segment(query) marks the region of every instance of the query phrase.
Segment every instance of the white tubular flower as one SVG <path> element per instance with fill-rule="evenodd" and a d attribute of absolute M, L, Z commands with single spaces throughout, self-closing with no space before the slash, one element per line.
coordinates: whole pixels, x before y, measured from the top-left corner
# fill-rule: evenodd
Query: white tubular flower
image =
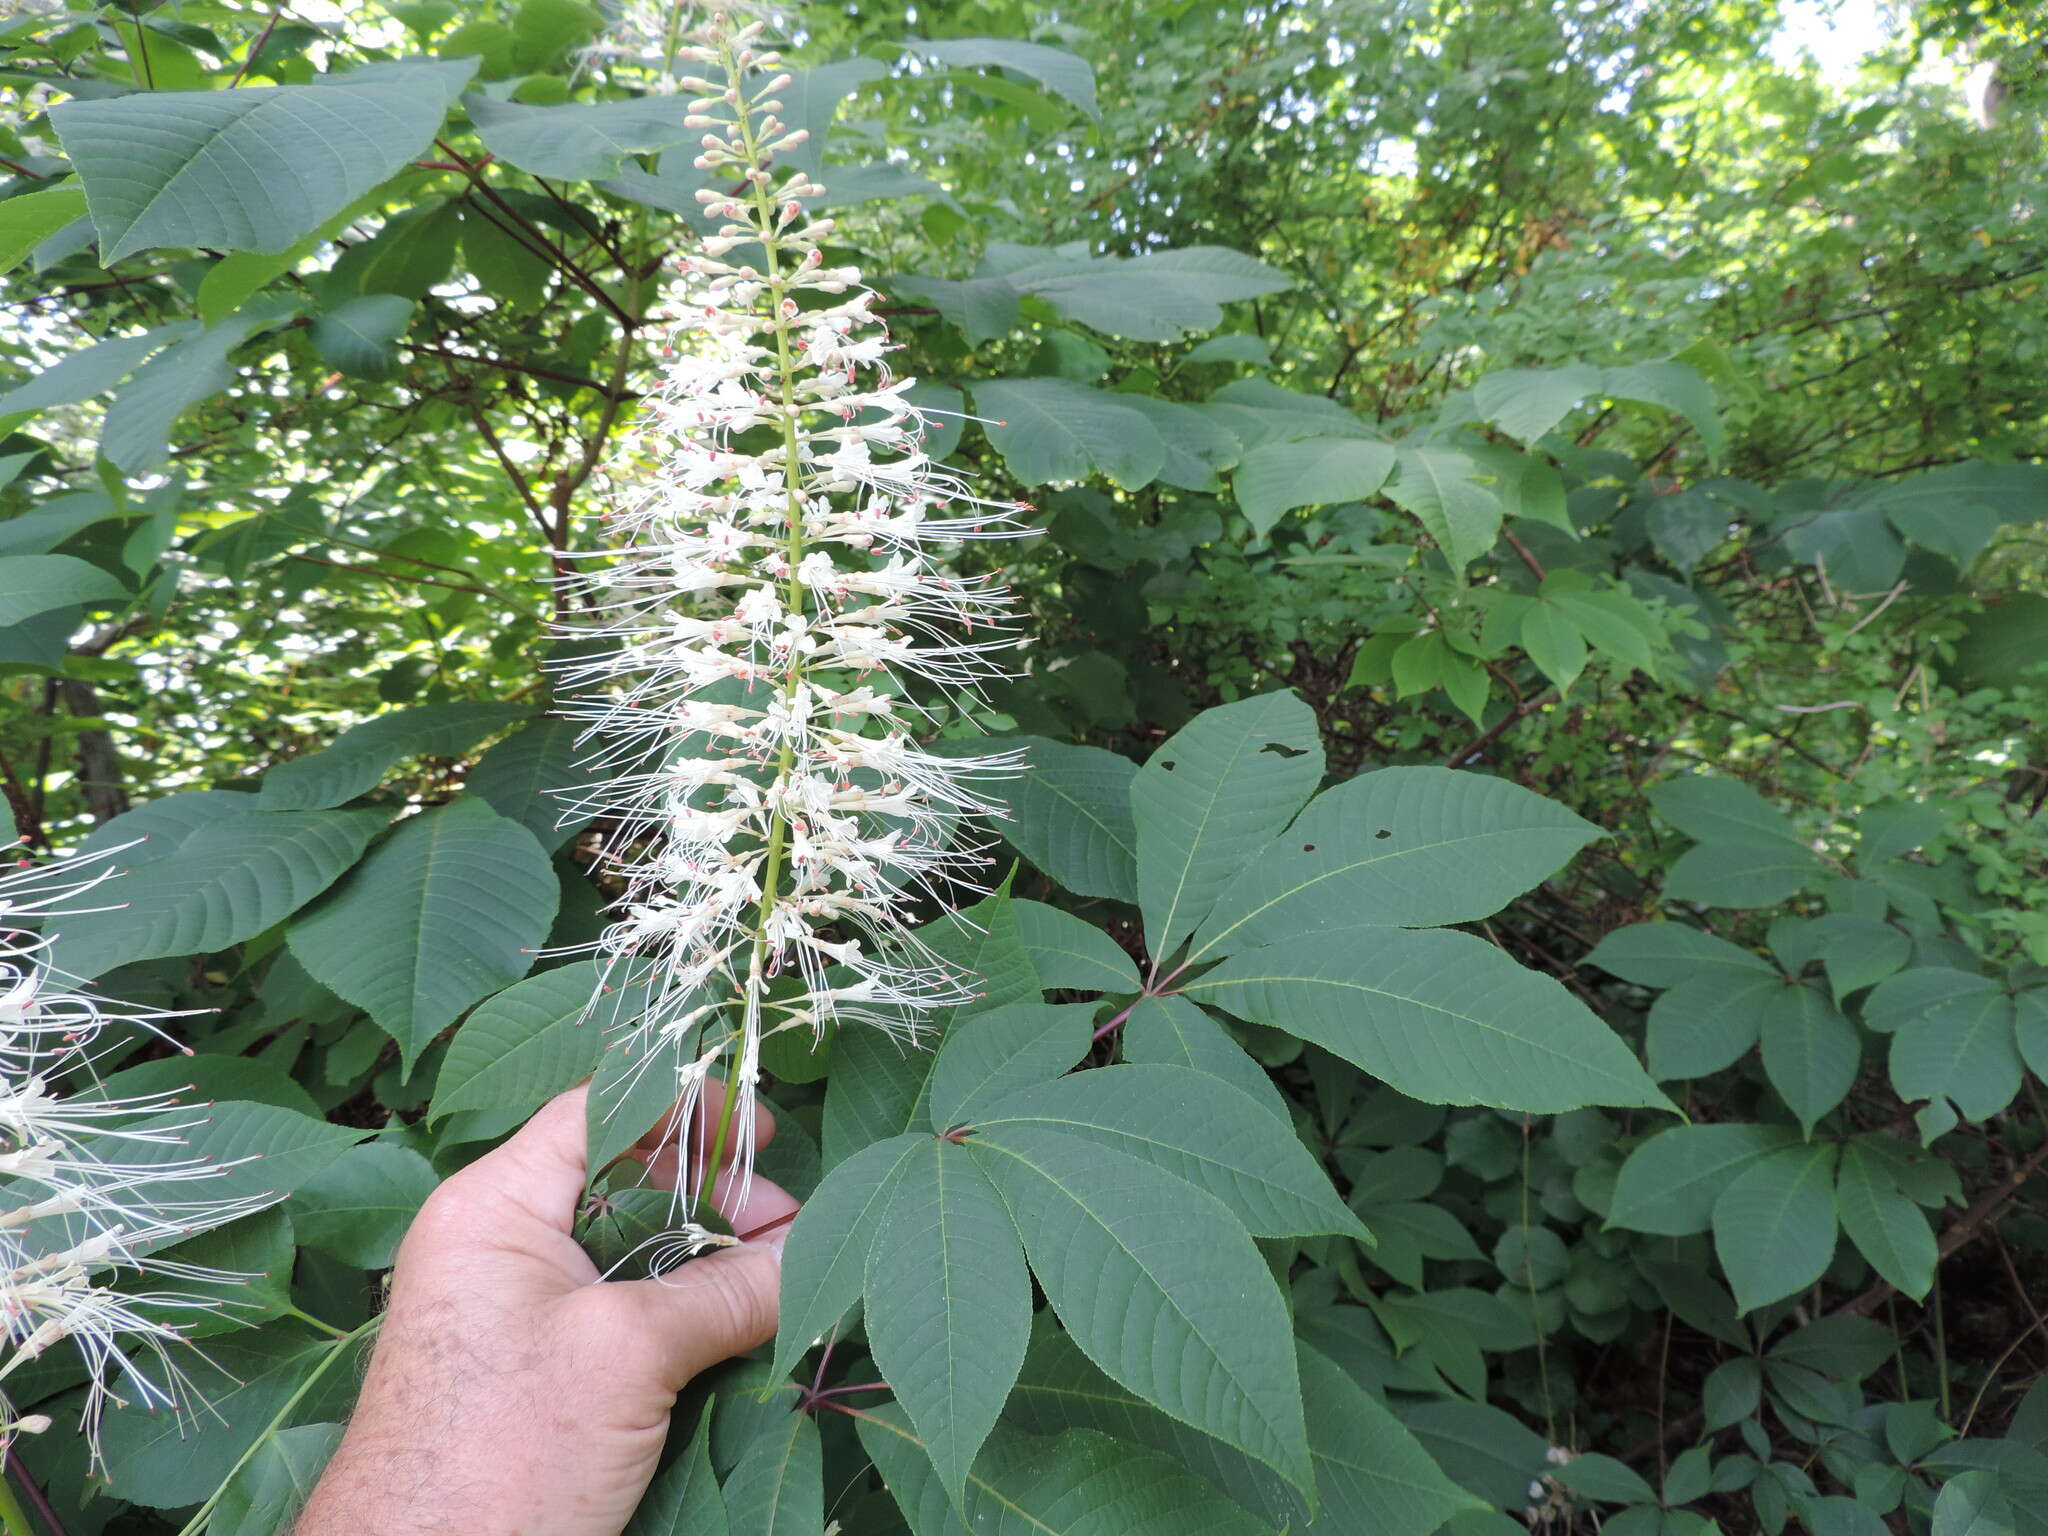
<path fill-rule="evenodd" d="M 114 1287 L 123 1275 L 149 1274 L 196 1284 L 228 1282 L 235 1276 L 149 1257 L 153 1249 L 265 1207 L 270 1198 L 209 1199 L 206 1186 L 234 1165 L 175 1156 L 188 1131 L 205 1119 L 168 1094 L 126 1099 L 68 1095 L 66 1088 L 92 1089 L 96 1041 L 109 1025 L 127 1023 L 156 1032 L 172 1015 L 96 997 L 49 964 L 50 920 L 92 909 L 68 905 L 115 874 L 102 861 L 116 851 L 71 864 L 21 868 L 0 878 L 0 1449 L 14 1434 L 38 1432 L 50 1424 L 44 1415 L 19 1416 L 8 1399 L 9 1376 L 53 1347 L 74 1348 L 88 1368 L 89 1386 L 81 1427 L 98 1461 L 98 1423 L 106 1402 L 134 1402 L 186 1411 L 194 1407 L 190 1384 L 170 1352 L 184 1337 L 174 1319 L 179 1311 L 210 1311 L 222 1303 L 212 1297 Z M 15 926 L 25 918 L 42 924 L 42 935 Z"/>
<path fill-rule="evenodd" d="M 1007 589 L 946 568 L 959 540 L 1022 536 L 1021 504 L 987 500 L 919 449 L 928 423 L 887 367 L 888 337 L 856 269 L 826 266 L 802 203 L 823 191 L 800 173 L 775 185 L 771 154 L 792 141 L 773 95 L 780 58 L 760 45 L 761 21 L 735 27 L 722 9 L 680 51 L 718 79 L 686 81 L 705 136 L 697 163 L 721 189 L 699 195 L 723 227 L 679 263 L 686 289 L 640 442 L 655 467 L 642 491 L 606 513 L 605 563 L 576 580 L 583 619 L 563 627 L 584 653 L 559 669 L 607 786 L 578 796 L 571 814 L 609 820 L 612 869 L 628 887 L 599 943 L 608 1009 L 631 1056 L 687 1063 L 682 1090 L 692 1099 L 713 1064 L 731 1084 L 709 1161 L 731 1145 L 744 1187 L 761 1040 L 778 1031 L 858 1022 L 913 1034 L 923 1013 L 969 999 L 972 980 L 947 967 L 908 931 L 912 905 L 973 885 L 984 846 L 962 832 L 966 819 L 995 813 L 975 782 L 1015 768 L 1010 758 L 937 756 L 912 736 L 934 692 L 974 695 L 1023 641 L 1007 627 Z"/>

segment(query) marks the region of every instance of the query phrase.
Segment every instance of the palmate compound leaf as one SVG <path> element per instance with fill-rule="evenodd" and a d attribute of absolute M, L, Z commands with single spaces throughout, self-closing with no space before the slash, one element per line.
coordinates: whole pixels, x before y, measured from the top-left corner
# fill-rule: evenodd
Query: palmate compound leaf
<path fill-rule="evenodd" d="M 1371 926 L 1425 927 L 1484 918 L 1550 875 L 1602 831 L 1554 802 L 1502 779 L 1440 768 L 1395 766 L 1359 776 L 1320 794 L 1225 886 L 1192 943 L 1191 961 L 1313 932 Z"/>
<path fill-rule="evenodd" d="M 1461 933 L 1433 930 L 1357 929 L 1341 936 L 1312 935 L 1239 953 L 1182 988 L 1188 997 L 1323 1046 L 1417 1100 L 1552 1113 L 1592 1105 L 1671 1107 L 1619 1037 L 1555 980 L 1523 968 L 1491 944 Z"/>
<path fill-rule="evenodd" d="M 463 797 L 409 819 L 316 907 L 294 922 L 287 936 L 292 953 L 321 984 L 363 1009 L 398 1042 L 407 1069 L 435 1035 L 476 1002 L 524 976 L 547 933 L 560 891 L 545 852 L 527 829 L 496 814 L 480 799 Z"/>
<path fill-rule="evenodd" d="M 1038 1125 L 1122 1151 L 1169 1172 L 1220 1199 L 1255 1237 L 1334 1233 L 1371 1241 L 1365 1228 L 1338 1197 L 1326 1175 L 1289 1126 L 1282 1127 L 1261 1104 L 1220 1078 L 1180 1066 L 1122 1065 L 1078 1073 L 1016 1091 L 986 1106 L 976 1119 L 977 1135 L 1000 1137 L 1010 1125 Z"/>
<path fill-rule="evenodd" d="M 1744 1313 L 1797 1292 L 1819 1280 L 1833 1257 L 1838 1232 L 1833 1183 L 1837 1148 L 1826 1143 L 1782 1149 L 1756 1160 L 1735 1177 L 1716 1199 L 1712 1218 L 1716 1250 L 1740 1310 Z"/>
<path fill-rule="evenodd" d="M 996 1422 L 1024 1360 L 1031 1327 L 1032 1292 L 1019 1235 L 1000 1196 L 963 1145 L 928 1137 L 902 1163 L 866 1263 L 865 1322 L 872 1357 L 923 1440 L 947 1493 L 964 1509 L 967 1473 Z"/>
<path fill-rule="evenodd" d="M 971 1136 L 967 1145 L 1004 1198 L 1046 1296 L 1078 1346 L 1107 1374 L 1171 1415 L 1242 1450 L 1308 1491 L 1313 1475 L 1285 1305 L 1262 1258 L 1237 1219 L 1216 1198 L 1136 1158 L 1046 1127 L 1018 1124 Z"/>
<path fill-rule="evenodd" d="M 1299 811 L 1321 780 L 1324 758 L 1313 712 L 1295 695 L 1281 691 L 1206 710 L 1159 747 L 1133 778 L 1130 794 L 1138 848 L 1138 893 L 1150 954 L 1163 960 L 1203 921 L 1218 896 L 1253 856 Z"/>
<path fill-rule="evenodd" d="M 282 251 L 427 149 L 451 102 L 478 68 L 475 59 L 377 64 L 304 85 L 241 88 L 230 92 L 143 92 L 111 98 L 67 101 L 51 109 L 49 117 L 82 182 L 106 264 L 152 246 L 205 247 L 228 251 Z"/>
<path fill-rule="evenodd" d="M 1001 1427 L 993 1436 L 967 1483 L 963 1520 L 937 1477 L 931 1460 L 899 1410 L 886 1407 L 860 1414 L 858 1436 L 902 1512 L 911 1536 L 1230 1536 L 1259 1536 L 1269 1528 L 1167 1456 L 1141 1450 L 1086 1428 L 1040 1437 Z"/>
<path fill-rule="evenodd" d="M 253 810 L 203 823 L 177 844 L 175 856 L 159 855 L 104 887 L 111 910 L 66 918 L 52 959 L 61 969 L 75 976 L 94 977 L 120 965 L 163 956 L 212 953 L 255 937 L 311 902 L 358 862 L 370 840 L 388 823 L 385 813 L 373 811 L 269 812 Z M 253 808 L 254 797 L 236 796 Z M 137 852 L 158 850 L 154 841 Z"/>

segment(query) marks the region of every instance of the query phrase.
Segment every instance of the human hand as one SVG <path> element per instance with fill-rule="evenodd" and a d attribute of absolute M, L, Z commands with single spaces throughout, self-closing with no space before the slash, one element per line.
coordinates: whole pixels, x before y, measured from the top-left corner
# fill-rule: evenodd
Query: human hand
<path fill-rule="evenodd" d="M 571 1233 L 586 1177 L 585 1097 L 582 1087 L 550 1101 L 508 1142 L 448 1179 L 427 1201 L 398 1250 L 388 1310 L 351 1424 L 294 1530 L 304 1536 L 618 1536 L 655 1472 L 675 1396 L 694 1374 L 770 1339 L 776 1326 L 781 1247 L 796 1201 L 757 1176 L 742 1206 L 722 1209 L 744 1241 L 658 1279 L 605 1282 Z M 657 1130 L 635 1147 L 654 1184 L 674 1188 L 677 1158 Z M 773 1120 L 762 1110 L 756 1146 L 774 1136 Z M 713 1115 L 720 1104 L 715 1084 L 704 1096 Z"/>

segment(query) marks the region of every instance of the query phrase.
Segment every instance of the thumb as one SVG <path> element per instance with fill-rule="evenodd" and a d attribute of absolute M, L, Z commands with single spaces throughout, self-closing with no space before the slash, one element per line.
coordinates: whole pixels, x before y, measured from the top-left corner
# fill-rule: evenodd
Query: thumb
<path fill-rule="evenodd" d="M 755 1348 L 773 1338 L 778 1323 L 782 1230 L 721 1251 L 658 1278 L 613 1283 L 605 1287 L 629 1313 L 667 1383 L 678 1389 L 697 1374 L 725 1359 Z"/>

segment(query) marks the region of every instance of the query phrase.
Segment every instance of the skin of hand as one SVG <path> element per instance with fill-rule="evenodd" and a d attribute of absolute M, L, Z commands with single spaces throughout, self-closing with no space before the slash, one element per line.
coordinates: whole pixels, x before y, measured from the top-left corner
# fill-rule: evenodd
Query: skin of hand
<path fill-rule="evenodd" d="M 699 1371 L 771 1339 L 776 1326 L 781 1244 L 798 1203 L 764 1178 L 753 1178 L 743 1206 L 719 1205 L 743 1240 L 658 1279 L 605 1282 L 570 1232 L 586 1179 L 585 1088 L 552 1100 L 503 1145 L 445 1181 L 426 1202 L 398 1250 L 387 1312 L 349 1428 L 293 1531 L 303 1536 L 619 1536 L 657 1467 L 676 1394 Z M 656 1128 L 634 1150 L 656 1185 L 675 1186 L 674 1142 Z M 701 1123 L 719 1108 L 715 1083 L 700 1121 L 697 1167 L 703 1159 Z M 775 1134 L 771 1117 L 761 1111 L 757 1147 Z"/>

